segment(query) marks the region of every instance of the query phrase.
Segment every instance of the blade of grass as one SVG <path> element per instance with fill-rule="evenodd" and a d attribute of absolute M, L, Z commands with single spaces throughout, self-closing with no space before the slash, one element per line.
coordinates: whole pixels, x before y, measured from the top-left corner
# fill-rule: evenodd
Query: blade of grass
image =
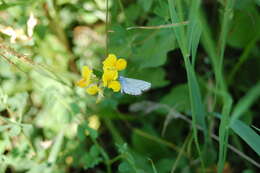
<path fill-rule="evenodd" d="M 183 27 L 179 27 L 174 29 L 175 35 L 183 56 L 184 58 L 185 66 L 187 73 L 189 89 L 191 106 L 192 114 L 192 122 L 193 134 L 197 150 L 201 161 L 202 167 L 204 171 L 204 163 L 201 152 L 198 140 L 197 129 L 196 127 L 197 123 L 201 125 L 203 125 L 202 126 L 204 130 L 204 136 L 207 136 L 206 133 L 205 113 L 201 98 L 201 95 L 198 83 L 196 78 L 195 71 L 193 67 L 190 62 L 189 55 L 188 42 L 185 34 L 185 30 Z M 169 5 L 169 9 L 172 23 L 176 22 L 180 22 L 180 20 L 176 11 L 176 6 L 175 1 L 169 0 L 168 1 Z M 196 7 L 200 7 L 199 6 L 200 1 L 194 0 L 192 2 L 192 4 L 196 6 L 194 7 L 193 5 L 194 10 L 192 9 L 190 16 L 196 15 L 196 11 L 197 11 Z"/>
<path fill-rule="evenodd" d="M 196 58 L 197 50 L 199 44 L 202 31 L 202 30 L 201 26 L 199 22 L 195 22 L 190 25 L 193 25 L 191 29 L 190 30 L 191 32 L 188 34 L 191 35 L 187 38 L 189 38 L 189 49 L 192 55 L 192 64 L 193 68 L 195 66 L 195 62 Z M 188 31 L 189 32 L 189 28 Z"/>
<path fill-rule="evenodd" d="M 223 106 L 222 107 L 222 112 L 221 123 L 219 129 L 219 133 L 220 139 L 219 148 L 218 173 L 222 172 L 224 167 L 224 165 L 226 158 L 227 147 L 229 131 L 228 132 L 229 116 L 232 106 L 232 99 L 230 95 L 228 94 L 226 85 L 224 80 L 222 71 L 223 69 L 223 61 L 227 35 L 229 28 L 229 21 L 231 20 L 233 4 L 233 0 L 228 0 L 230 1 L 226 1 L 225 6 L 221 28 L 219 44 L 219 51 L 218 51 L 214 48 L 216 47 L 213 39 L 211 35 L 209 27 L 202 12 L 200 14 L 200 18 L 202 22 L 202 26 L 204 30 L 202 37 L 202 40 L 203 46 L 206 51 L 211 59 L 216 80 L 216 90 L 219 90 L 219 92 L 221 96 Z"/>
<path fill-rule="evenodd" d="M 218 168 L 218 173 L 224 172 L 223 171 L 226 158 L 228 142 L 229 130 L 229 116 L 232 106 L 232 101 L 231 97 L 227 96 L 223 96 L 226 100 L 223 107 L 222 112 L 221 120 L 219 130 L 219 140 L 220 138 L 219 147 L 219 151 Z"/>
<path fill-rule="evenodd" d="M 184 57 L 190 56 L 189 55 L 189 54 L 187 46 L 187 40 L 185 34 L 185 29 L 182 27 L 178 27 L 174 29 L 175 36 L 177 40 L 182 53 Z M 176 6 L 175 4 L 176 2 L 172 0 L 168 0 L 169 8 L 170 15 L 172 24 L 181 22 L 181 21 L 178 16 L 176 9 L 175 10 Z"/>
<path fill-rule="evenodd" d="M 250 89 L 244 97 L 242 97 L 234 108 L 232 115 L 231 122 L 230 121 L 231 125 L 234 121 L 235 120 L 240 118 L 240 116 L 246 112 L 249 108 L 260 96 L 260 82 L 258 82 L 255 86 Z"/>
<path fill-rule="evenodd" d="M 244 140 L 258 155 L 259 157 L 260 155 L 260 136 L 253 130 L 247 125 L 241 121 L 237 120 L 234 120 L 234 124 L 233 122 L 231 125 L 232 130 Z"/>
<path fill-rule="evenodd" d="M 148 160 L 151 162 L 153 171 L 154 173 L 158 173 L 158 172 L 152 160 L 152 159 L 149 158 Z"/>
<path fill-rule="evenodd" d="M 231 125 L 230 123 L 230 128 L 239 136 L 255 151 L 259 156 L 260 154 L 260 147 L 259 149 L 260 143 L 260 136 L 251 128 L 243 122 L 239 120 L 234 120 L 234 121 Z M 214 113 L 214 116 L 218 117 L 216 118 L 220 118 L 223 116 L 217 113 Z"/>
<path fill-rule="evenodd" d="M 219 44 L 220 42 L 219 56 L 219 60 L 217 64 L 216 75 L 215 73 L 217 80 L 217 88 L 219 88 L 222 94 L 222 101 L 223 105 L 222 110 L 222 115 L 219 130 L 219 136 L 220 140 L 219 145 L 219 149 L 218 168 L 218 173 L 222 173 L 223 171 L 226 159 L 229 131 L 229 115 L 231 111 L 232 106 L 232 102 L 233 102 L 231 97 L 228 93 L 227 90 L 223 76 L 223 67 L 224 53 L 226 44 L 227 34 L 229 30 L 229 23 L 231 19 L 232 13 L 233 4 L 234 4 L 233 0 L 229 0 L 225 2 L 225 6 L 224 10 L 223 19 L 221 27 L 220 37 Z"/>
<path fill-rule="evenodd" d="M 252 126 L 253 128 L 259 132 L 260 132 L 260 129 L 256 127 L 253 125 Z"/>
<path fill-rule="evenodd" d="M 180 152 L 177 157 L 172 167 L 171 172 L 172 173 L 174 173 L 181 158 L 182 154 L 184 151 L 186 147 L 190 140 L 191 142 L 192 138 L 191 133 L 189 133 L 189 134 L 186 138 Z"/>
<path fill-rule="evenodd" d="M 188 26 L 188 31 L 187 29 L 188 35 L 189 42 L 188 40 L 189 48 L 189 50 L 192 54 L 192 64 L 194 67 L 195 63 L 196 56 L 198 45 L 199 43 L 202 30 L 202 28 L 199 19 L 198 15 L 198 11 L 200 6 L 200 0 L 193 0 L 192 2 L 190 11 L 189 16 L 190 23 Z"/>
<path fill-rule="evenodd" d="M 205 109 L 203 104 L 199 87 L 195 72 L 194 66 L 196 57 L 196 54 L 202 30 L 199 19 L 198 14 L 199 16 L 199 10 L 201 1 L 199 0 L 193 0 L 191 4 L 191 7 L 189 15 L 189 19 L 190 23 L 188 26 L 188 31 L 187 29 L 188 37 L 188 42 L 189 52 L 192 52 L 192 67 L 190 61 L 191 60 L 187 60 L 188 64 L 187 67 L 190 66 L 189 70 L 190 70 L 190 78 L 191 85 L 190 83 L 191 88 L 193 88 L 190 92 L 194 93 L 195 94 L 193 98 L 193 104 L 195 105 L 196 117 L 198 118 L 198 122 L 204 129 L 204 135 L 206 138 L 207 134 L 207 129 L 205 119 Z"/>

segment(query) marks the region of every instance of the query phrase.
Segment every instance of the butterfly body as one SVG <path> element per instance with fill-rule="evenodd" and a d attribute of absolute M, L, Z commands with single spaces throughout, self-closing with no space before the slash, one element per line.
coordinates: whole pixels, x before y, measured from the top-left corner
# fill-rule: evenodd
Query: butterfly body
<path fill-rule="evenodd" d="M 132 95 L 141 95 L 142 93 L 143 92 L 151 88 L 151 83 L 141 80 L 136 79 L 128 78 L 121 76 L 119 77 L 119 81 L 121 85 L 121 93 L 124 93 Z"/>

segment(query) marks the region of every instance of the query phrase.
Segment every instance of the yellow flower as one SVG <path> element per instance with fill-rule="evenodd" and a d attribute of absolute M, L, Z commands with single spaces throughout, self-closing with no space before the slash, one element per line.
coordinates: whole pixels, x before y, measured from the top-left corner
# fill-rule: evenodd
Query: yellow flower
<path fill-rule="evenodd" d="M 124 59 L 121 58 L 117 60 L 116 65 L 116 69 L 120 71 L 125 69 L 127 65 L 127 61 Z"/>
<path fill-rule="evenodd" d="M 112 69 L 115 65 L 117 61 L 117 57 L 113 54 L 109 54 L 107 58 L 103 61 L 103 65 L 105 68 L 108 67 L 112 67 Z"/>
<path fill-rule="evenodd" d="M 92 70 L 87 66 L 83 66 L 82 71 L 82 77 L 85 78 L 90 78 L 91 73 L 92 75 Z"/>
<path fill-rule="evenodd" d="M 121 88 L 121 84 L 117 81 L 111 81 L 110 83 L 109 81 L 108 88 L 110 88 L 115 92 L 119 92 Z"/>
<path fill-rule="evenodd" d="M 117 57 L 113 54 L 109 54 L 107 58 L 103 61 L 103 70 L 115 70 L 120 71 L 125 69 L 127 65 L 127 64 L 126 60 L 121 58 L 117 60 Z"/>
<path fill-rule="evenodd" d="M 90 83 L 91 76 L 92 74 L 92 70 L 87 66 L 83 66 L 81 74 L 82 75 L 82 79 L 80 79 L 77 83 L 76 81 L 76 85 L 83 88 L 88 86 Z"/>
<path fill-rule="evenodd" d="M 96 95 L 100 90 L 100 89 L 97 85 L 93 85 L 89 87 L 86 89 L 86 92 L 90 95 Z"/>
<path fill-rule="evenodd" d="M 97 115 L 93 115 L 88 118 L 89 126 L 89 127 L 93 129 L 98 130 L 100 126 L 100 121 L 98 116 Z"/>
<path fill-rule="evenodd" d="M 104 70 L 104 72 L 102 76 L 102 78 L 104 86 L 107 86 L 108 82 L 115 80 L 118 78 L 118 72 L 115 70 Z"/>
<path fill-rule="evenodd" d="M 76 85 L 82 88 L 87 87 L 89 85 L 89 81 L 87 81 L 87 80 L 83 78 L 84 79 L 80 79 L 80 80 L 76 82 Z"/>
<path fill-rule="evenodd" d="M 97 115 L 93 115 L 89 117 L 88 120 L 88 126 L 93 129 L 96 130 L 98 130 L 100 127 L 100 123 L 101 125 L 99 117 Z M 87 130 L 86 129 L 85 133 L 88 137 L 89 134 L 89 131 Z"/>

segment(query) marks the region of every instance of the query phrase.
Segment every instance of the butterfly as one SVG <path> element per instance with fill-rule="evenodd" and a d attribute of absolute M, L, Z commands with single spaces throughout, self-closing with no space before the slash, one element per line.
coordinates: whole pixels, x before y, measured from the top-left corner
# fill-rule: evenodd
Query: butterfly
<path fill-rule="evenodd" d="M 124 93 L 132 95 L 141 95 L 143 91 L 145 91 L 151 88 L 151 83 L 141 80 L 134 79 L 130 78 L 122 77 L 124 76 L 119 76 L 119 81 L 121 85 L 121 93 Z"/>

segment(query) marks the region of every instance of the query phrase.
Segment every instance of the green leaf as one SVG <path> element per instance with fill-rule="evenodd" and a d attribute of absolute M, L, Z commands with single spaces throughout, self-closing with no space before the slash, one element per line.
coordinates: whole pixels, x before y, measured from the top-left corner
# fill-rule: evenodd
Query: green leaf
<path fill-rule="evenodd" d="M 90 149 L 90 154 L 94 157 L 98 156 L 100 154 L 99 150 L 97 146 L 93 145 Z"/>
<path fill-rule="evenodd" d="M 231 125 L 232 130 L 244 140 L 258 155 L 259 157 L 260 155 L 260 136 L 253 130 L 247 125 L 243 123 L 244 122 L 238 120 L 234 120 L 234 121 Z"/>
<path fill-rule="evenodd" d="M 86 132 L 85 134 L 86 126 L 84 124 L 80 124 L 77 128 L 77 137 L 82 141 L 84 141 L 86 137 Z"/>
<path fill-rule="evenodd" d="M 161 103 L 167 104 L 167 105 L 176 107 L 177 110 L 182 111 L 187 111 L 191 109 L 190 104 L 189 89 L 187 84 L 182 84 L 172 88 L 170 92 L 165 95 L 161 100 Z"/>
<path fill-rule="evenodd" d="M 150 34 L 146 36 L 144 35 L 138 39 L 142 39 L 141 44 L 140 42 L 134 47 L 134 51 L 135 53 L 132 57 L 133 61 L 141 68 L 145 68 L 156 67 L 163 65 L 164 65 L 167 59 L 167 53 L 175 48 L 175 39 L 172 33 L 171 29 L 162 29 L 164 30 L 159 30 L 151 32 L 145 31 L 141 31 L 144 32 L 150 33 Z"/>
<path fill-rule="evenodd" d="M 249 42 L 255 38 L 259 30 L 258 30 L 260 27 L 260 16 L 258 11 L 255 6 L 249 6 L 248 8 L 244 9 L 240 9 L 235 11 L 234 13 L 234 17 L 232 20 L 232 33 L 231 31 L 228 35 L 227 43 L 232 46 L 238 48 L 243 48 L 249 44 Z M 250 11 L 250 15 L 246 13 L 249 11 Z"/>
<path fill-rule="evenodd" d="M 128 20 L 132 21 L 133 22 L 138 19 L 141 12 L 142 11 L 139 5 L 134 3 L 132 4 L 131 4 L 127 7 L 129 8 L 126 8 L 125 12 Z"/>
<path fill-rule="evenodd" d="M 167 148 L 162 144 L 161 143 L 157 143 L 151 139 L 147 138 L 145 138 L 139 134 L 135 132 L 131 136 L 133 148 L 139 153 L 142 154 L 149 153 L 149 157 L 152 158 L 160 158 L 164 156 L 169 152 Z M 151 125 L 147 125 L 148 127 L 143 128 L 142 131 L 143 131 L 150 135 L 155 137 L 155 138 L 159 136 L 159 135 Z M 154 149 L 155 147 L 156 149 L 156 150 Z"/>
<path fill-rule="evenodd" d="M 80 108 L 78 104 L 73 102 L 73 103 L 70 104 L 70 107 L 72 111 L 74 114 L 75 115 L 79 113 L 80 113 Z"/>
<path fill-rule="evenodd" d="M 137 70 L 137 71 L 133 69 L 132 71 L 129 71 L 128 75 L 130 75 L 126 77 L 129 77 L 137 79 L 144 80 L 151 83 L 152 84 L 152 88 L 156 88 L 165 86 L 170 82 L 165 79 L 166 74 L 164 70 L 161 68 L 147 68 L 145 69 Z"/>
<path fill-rule="evenodd" d="M 132 42 L 133 39 L 131 33 L 127 32 L 127 30 L 123 27 L 121 25 L 115 24 L 110 27 L 114 32 L 113 34 L 111 33 L 107 36 L 109 36 L 109 52 L 112 53 L 116 54 L 119 57 L 126 57 L 127 55 L 131 55 L 132 51 L 131 47 L 130 46 Z"/>
<path fill-rule="evenodd" d="M 91 147 L 89 153 L 85 154 L 83 157 L 84 167 L 85 169 L 92 168 L 99 164 L 103 159 L 100 157 L 100 153 L 98 147 L 94 145 L 92 146 Z"/>
<path fill-rule="evenodd" d="M 86 127 L 87 131 L 89 132 L 91 137 L 94 139 L 96 139 L 98 136 L 98 132 L 92 128 L 88 127 Z"/>
<path fill-rule="evenodd" d="M 165 19 L 166 22 L 170 17 L 169 13 L 168 6 L 167 2 L 163 1 L 160 1 L 160 5 L 156 5 L 154 11 L 155 14 Z"/>
<path fill-rule="evenodd" d="M 153 3 L 153 0 L 138 0 L 138 3 L 141 7 L 142 5 L 142 9 L 143 8 L 145 12 L 148 12 L 150 9 Z"/>
<path fill-rule="evenodd" d="M 132 154 L 130 150 L 127 145 L 127 143 L 126 143 L 119 145 L 119 144 L 117 145 L 119 153 L 122 155 L 123 155 L 124 161 L 120 167 L 119 165 L 119 170 L 127 172 L 130 170 L 132 170 L 128 173 L 133 172 L 138 172 L 138 170 L 137 166 L 135 162 L 135 159 Z"/>
<path fill-rule="evenodd" d="M 132 169 L 131 165 L 127 162 L 123 162 L 119 165 L 118 170 L 120 172 L 125 173 L 129 173 L 134 170 Z"/>
<path fill-rule="evenodd" d="M 48 30 L 48 27 L 42 24 L 38 24 L 38 26 L 37 24 L 34 30 L 34 32 L 39 38 L 39 39 L 43 40 L 45 37 Z"/>

